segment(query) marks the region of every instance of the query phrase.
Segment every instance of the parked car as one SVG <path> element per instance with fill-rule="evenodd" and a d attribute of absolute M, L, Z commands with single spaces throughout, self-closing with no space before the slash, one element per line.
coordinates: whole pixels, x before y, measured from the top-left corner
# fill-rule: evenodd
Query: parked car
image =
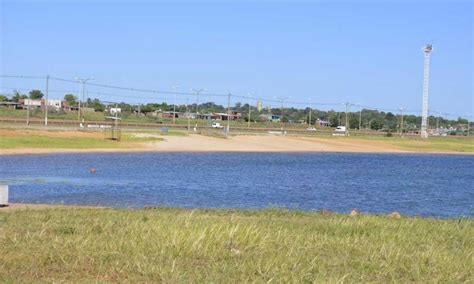
<path fill-rule="evenodd" d="M 337 126 L 334 131 L 332 135 L 335 136 L 344 136 L 346 133 L 346 126 Z"/>
<path fill-rule="evenodd" d="M 344 126 L 337 126 L 334 131 L 335 132 L 344 132 L 342 133 L 346 132 L 346 127 Z"/>
<path fill-rule="evenodd" d="M 222 128 L 224 127 L 219 124 L 221 123 L 216 122 L 212 122 L 211 127 L 214 128 Z"/>

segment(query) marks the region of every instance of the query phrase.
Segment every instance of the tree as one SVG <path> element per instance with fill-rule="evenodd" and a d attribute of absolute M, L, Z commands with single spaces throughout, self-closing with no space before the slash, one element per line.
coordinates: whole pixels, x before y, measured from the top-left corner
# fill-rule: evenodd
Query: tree
<path fill-rule="evenodd" d="M 358 129 L 359 127 L 359 117 L 355 115 L 351 115 L 349 119 L 349 124 L 351 129 Z"/>
<path fill-rule="evenodd" d="M 237 111 L 241 111 L 242 105 L 242 103 L 238 102 L 237 102 L 233 108 L 233 110 Z"/>
<path fill-rule="evenodd" d="M 36 100 L 40 99 L 45 95 L 39 90 L 31 90 L 29 93 L 29 98 L 32 99 L 36 99 Z"/>
<path fill-rule="evenodd" d="M 77 104 L 77 97 L 72 94 L 67 94 L 64 96 L 64 100 L 70 105 L 68 106 L 76 106 Z"/>
<path fill-rule="evenodd" d="M 0 102 L 5 102 L 9 101 L 8 97 L 4 95 L 0 95 Z"/>
<path fill-rule="evenodd" d="M 333 112 L 329 115 L 328 120 L 328 121 L 331 127 L 337 127 L 339 124 L 338 114 L 334 112 Z"/>
<path fill-rule="evenodd" d="M 15 90 L 14 93 L 14 95 L 12 97 L 12 101 L 18 103 L 21 98 L 23 98 L 21 94 L 19 94 L 21 93 Z"/>
<path fill-rule="evenodd" d="M 87 101 L 87 106 L 95 109 L 93 111 L 102 112 L 105 110 L 105 106 L 101 103 L 99 99 L 96 98 L 92 100 L 89 97 Z"/>
<path fill-rule="evenodd" d="M 383 128 L 384 120 L 382 118 L 378 118 L 373 120 L 370 122 L 371 127 L 370 128 L 374 130 L 379 130 Z"/>
<path fill-rule="evenodd" d="M 464 119 L 460 117 L 458 117 L 457 122 L 459 124 L 466 124 L 467 125 L 468 124 L 468 120 L 466 119 Z"/>

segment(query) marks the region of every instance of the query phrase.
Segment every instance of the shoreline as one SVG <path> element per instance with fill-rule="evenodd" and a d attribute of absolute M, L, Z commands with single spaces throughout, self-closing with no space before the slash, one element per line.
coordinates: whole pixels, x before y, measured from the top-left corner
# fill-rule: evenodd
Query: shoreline
<path fill-rule="evenodd" d="M 407 140 L 348 137 L 316 137 L 294 136 L 270 136 L 250 135 L 219 137 L 194 134 L 183 136 L 159 136 L 159 141 L 143 141 L 133 139 L 156 139 L 157 134 L 145 134 L 137 133 L 127 140 L 119 142 L 104 142 L 103 137 L 93 133 L 74 132 L 0 131 L 0 135 L 10 139 L 10 146 L 0 150 L 0 156 L 23 155 L 103 153 L 354 153 L 377 154 L 402 154 L 455 155 L 474 155 L 474 144 L 467 143 L 459 146 L 455 140 L 450 145 L 439 145 L 434 142 L 417 140 Z"/>
<path fill-rule="evenodd" d="M 397 211 L 389 211 L 381 213 L 373 213 L 365 211 L 360 211 L 356 209 L 349 210 L 346 212 L 333 211 L 329 209 L 322 208 L 309 210 L 293 209 L 282 207 L 250 208 L 196 208 L 176 207 L 148 206 L 136 208 L 129 207 L 125 208 L 119 207 L 114 207 L 95 205 L 54 204 L 38 203 L 18 203 L 9 203 L 8 206 L 0 206 L 0 213 L 6 213 L 18 211 L 33 210 L 66 209 L 108 210 L 129 211 L 151 211 L 155 210 L 160 211 L 173 210 L 181 212 L 211 212 L 234 213 L 261 213 L 274 210 L 283 212 L 308 214 L 325 215 L 359 217 L 381 217 L 393 219 L 441 220 L 447 221 L 452 220 L 466 219 L 467 220 L 474 220 L 474 216 L 465 216 L 449 217 L 433 216 L 411 215 L 406 215 Z"/>
<path fill-rule="evenodd" d="M 99 206 L 81 205 L 54 204 L 45 204 L 23 203 L 10 203 L 6 206 L 0 206 L 0 213 L 3 212 L 9 212 L 21 210 L 30 210 L 53 209 L 105 209 L 109 208 L 110 210 L 110 207 Z"/>
<path fill-rule="evenodd" d="M 17 156 L 37 156 L 55 154 L 147 154 L 177 154 L 181 153 L 192 154 L 215 153 L 226 153 L 233 154 L 237 153 L 250 154 L 326 154 L 368 154 L 391 155 L 437 155 L 460 156 L 474 156 L 474 153 L 468 152 L 452 152 L 448 151 L 444 152 L 438 151 L 362 151 L 347 151 L 343 150 L 335 151 L 312 150 L 306 151 L 294 151 L 256 150 L 221 150 L 217 151 L 205 150 L 170 150 L 164 151 L 149 149 L 116 149 L 112 148 L 96 149 L 66 149 L 62 148 L 48 149 L 38 149 L 14 149 L 16 151 L 0 152 L 0 157 Z"/>

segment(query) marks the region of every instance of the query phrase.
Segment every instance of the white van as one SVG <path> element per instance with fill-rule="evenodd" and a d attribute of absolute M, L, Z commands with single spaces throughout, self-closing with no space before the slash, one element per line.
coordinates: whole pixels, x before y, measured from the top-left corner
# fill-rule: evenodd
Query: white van
<path fill-rule="evenodd" d="M 335 136 L 345 136 L 346 132 L 346 126 L 337 126 L 334 131 L 332 135 Z"/>

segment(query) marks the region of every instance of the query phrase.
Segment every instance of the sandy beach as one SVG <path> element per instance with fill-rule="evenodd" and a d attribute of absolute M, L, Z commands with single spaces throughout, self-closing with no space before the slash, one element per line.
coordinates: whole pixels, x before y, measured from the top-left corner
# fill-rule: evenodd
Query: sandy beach
<path fill-rule="evenodd" d="M 99 153 L 136 152 L 335 152 L 368 153 L 423 153 L 454 154 L 469 154 L 469 151 L 458 151 L 447 148 L 441 148 L 423 149 L 427 142 L 413 139 L 409 140 L 409 144 L 404 147 L 393 142 L 400 138 L 385 139 L 381 137 L 372 139 L 368 138 L 320 136 L 319 137 L 301 136 L 257 135 L 241 135 L 225 137 L 221 136 L 210 136 L 194 134 L 186 135 L 163 135 L 151 133 L 127 133 L 127 138 L 119 142 L 105 141 L 103 132 L 70 131 L 18 130 L 0 129 L 0 139 L 5 138 L 4 143 L 10 143 L 8 147 L 0 148 L 0 155 L 44 154 L 57 153 Z M 12 142 L 5 142 L 9 139 L 17 139 Z"/>
<path fill-rule="evenodd" d="M 191 135 L 187 136 L 171 136 L 163 137 L 163 141 L 136 143 L 120 142 L 127 147 L 109 148 L 88 148 L 84 149 L 64 148 L 22 148 L 0 149 L 0 155 L 35 154 L 62 153 L 104 153 L 127 152 L 343 152 L 366 153 L 409 153 L 410 151 L 404 150 L 383 142 L 377 141 L 350 139 L 351 140 L 324 138 L 317 138 L 286 136 L 231 136 L 227 138 L 213 137 L 198 135 Z M 80 136 L 76 133 L 66 133 L 72 137 Z M 58 137 L 58 133 L 51 133 L 52 137 Z M 90 134 L 84 134 L 90 136 Z"/>
<path fill-rule="evenodd" d="M 196 135 L 182 137 L 168 137 L 162 142 L 154 142 L 149 147 L 157 151 L 172 152 L 271 152 L 362 152 L 360 153 L 377 152 L 383 153 L 392 152 L 408 152 L 394 147 L 390 147 L 385 143 L 377 141 L 361 141 L 355 140 L 345 141 L 341 139 L 319 138 L 300 137 L 290 136 L 234 136 L 227 138 L 218 138 Z"/>

